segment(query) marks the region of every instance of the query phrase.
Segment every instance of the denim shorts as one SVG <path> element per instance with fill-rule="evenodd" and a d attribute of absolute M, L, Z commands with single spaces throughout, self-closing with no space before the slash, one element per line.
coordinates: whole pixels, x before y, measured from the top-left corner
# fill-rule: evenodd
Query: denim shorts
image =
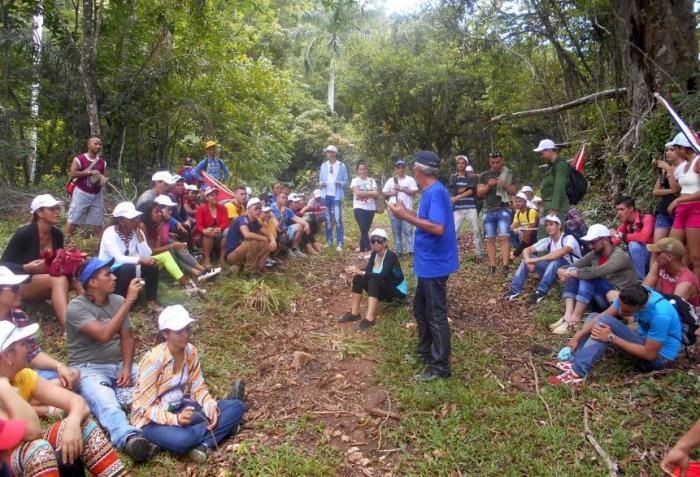
<path fill-rule="evenodd" d="M 510 228 L 512 220 L 512 216 L 508 208 L 501 208 L 485 212 L 484 212 L 483 217 L 484 235 L 486 239 L 497 237 L 495 236 L 504 237 L 509 237 L 511 232 Z"/>
<path fill-rule="evenodd" d="M 671 229 L 674 220 L 673 216 L 666 214 L 657 214 L 655 217 L 655 228 L 658 229 L 667 229 L 665 230 Z"/>

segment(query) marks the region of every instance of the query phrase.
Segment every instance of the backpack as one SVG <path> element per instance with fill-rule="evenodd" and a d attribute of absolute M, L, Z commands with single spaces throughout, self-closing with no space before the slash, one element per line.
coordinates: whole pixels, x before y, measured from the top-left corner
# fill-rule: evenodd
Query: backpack
<path fill-rule="evenodd" d="M 588 182 L 581 172 L 570 166 L 570 169 L 566 186 L 566 194 L 571 205 L 576 205 L 583 199 L 588 187 Z"/>
<path fill-rule="evenodd" d="M 696 343 L 697 339 L 695 333 L 698 328 L 698 317 L 693 306 L 685 300 L 685 299 L 674 294 L 669 294 L 659 293 L 673 305 L 679 315 L 682 331 L 682 337 L 681 341 L 684 346 L 688 347 Z"/>
<path fill-rule="evenodd" d="M 575 236 L 566 234 L 562 234 L 560 238 L 560 242 L 563 246 L 564 239 L 568 236 L 569 236 L 573 237 L 578 243 L 578 240 Z M 568 254 L 570 258 L 572 263 L 576 260 L 580 259 L 581 257 L 576 255 L 572 252 Z M 547 252 L 547 254 L 551 253 L 551 249 L 553 244 L 551 237 L 550 236 Z M 579 242 L 579 246 L 580 248 L 580 244 Z"/>

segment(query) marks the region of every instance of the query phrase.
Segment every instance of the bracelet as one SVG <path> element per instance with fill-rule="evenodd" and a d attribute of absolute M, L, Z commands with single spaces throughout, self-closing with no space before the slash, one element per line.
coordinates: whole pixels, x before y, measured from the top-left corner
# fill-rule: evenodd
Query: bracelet
<path fill-rule="evenodd" d="M 126 299 L 123 301 L 128 302 L 134 302 L 137 300 L 135 299 Z"/>

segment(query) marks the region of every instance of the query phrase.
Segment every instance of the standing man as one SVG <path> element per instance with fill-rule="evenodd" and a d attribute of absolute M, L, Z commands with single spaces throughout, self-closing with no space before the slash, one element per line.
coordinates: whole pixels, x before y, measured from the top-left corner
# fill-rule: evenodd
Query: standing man
<path fill-rule="evenodd" d="M 566 188 L 570 172 L 570 167 L 566 161 L 559 157 L 559 150 L 553 141 L 549 139 L 544 139 L 539 142 L 539 146 L 532 151 L 540 153 L 541 157 L 547 164 L 541 186 L 541 193 L 545 215 L 557 215 L 562 223 L 565 223 L 567 213 L 570 206 L 568 197 L 566 193 Z M 539 229 L 538 238 L 543 238 L 547 236 L 543 226 Z"/>
<path fill-rule="evenodd" d="M 418 193 L 418 186 L 414 178 L 406 175 L 406 164 L 404 160 L 399 159 L 395 164 L 395 175 L 388 180 L 385 184 L 382 191 L 388 203 L 392 204 L 400 203 L 407 211 L 413 211 L 413 197 Z M 396 251 L 400 258 L 405 252 L 411 255 L 414 253 L 414 245 L 413 228 L 410 222 L 399 218 L 393 213 L 393 208 L 389 208 L 390 212 L 389 216 L 395 243 Z"/>
<path fill-rule="evenodd" d="M 458 270 L 458 254 L 451 200 L 448 191 L 438 180 L 440 160 L 436 154 L 430 151 L 421 151 L 415 154 L 414 171 L 417 182 L 423 192 L 420 202 L 418 214 L 406 208 L 401 201 L 387 203 L 395 217 L 416 226 L 414 273 L 418 280 L 413 306 L 414 314 L 417 322 L 418 338 L 417 352 L 427 367 L 424 372 L 413 377 L 416 381 L 425 382 L 450 376 L 450 331 L 447 315 L 447 295 L 446 286 L 449 275 Z"/>
<path fill-rule="evenodd" d="M 197 181 L 202 182 L 203 178 L 200 172 L 206 172 L 208 175 L 221 182 L 226 182 L 231 174 L 224 161 L 217 156 L 217 143 L 213 141 L 209 141 L 205 144 L 206 156 L 192 169 L 191 174 Z"/>
<path fill-rule="evenodd" d="M 104 202 L 102 189 L 106 182 L 106 162 L 100 156 L 103 141 L 98 137 L 91 137 L 87 142 L 87 152 L 73 158 L 69 173 L 69 177 L 76 180 L 68 212 L 67 225 L 65 231 L 66 238 L 69 240 L 77 225 L 91 225 L 95 227 L 96 234 L 100 236 L 103 228 L 104 212 Z"/>
<path fill-rule="evenodd" d="M 324 150 L 327 161 L 321 165 L 319 179 L 322 195 L 324 198 L 324 204 L 326 208 L 326 240 L 329 245 L 333 245 L 333 222 L 335 222 L 336 229 L 337 251 L 342 252 L 344 242 L 344 238 L 342 214 L 342 202 L 344 195 L 344 188 L 348 181 L 348 173 L 345 164 L 337 160 L 337 148 L 333 145 L 328 145 Z"/>
<path fill-rule="evenodd" d="M 510 228 L 512 219 L 509 205 L 510 195 L 514 195 L 518 190 L 512 172 L 507 168 L 500 152 L 491 152 L 489 156 L 489 170 L 481 173 L 477 190 L 478 196 L 483 199 L 483 206 L 485 210 L 483 216 L 483 223 L 486 241 L 486 247 L 489 263 L 490 274 L 496 273 L 496 238 L 498 238 L 501 248 L 503 272 L 506 274 L 510 271 L 509 267 L 510 253 Z"/>
<path fill-rule="evenodd" d="M 450 177 L 449 188 L 454 211 L 455 233 L 459 234 L 459 229 L 464 219 L 468 220 L 469 228 L 472 234 L 476 255 L 478 259 L 483 258 L 483 247 L 475 200 L 477 184 L 473 174 L 467 173 L 468 163 L 467 156 L 459 155 L 455 157 L 457 165 L 457 171 Z"/>

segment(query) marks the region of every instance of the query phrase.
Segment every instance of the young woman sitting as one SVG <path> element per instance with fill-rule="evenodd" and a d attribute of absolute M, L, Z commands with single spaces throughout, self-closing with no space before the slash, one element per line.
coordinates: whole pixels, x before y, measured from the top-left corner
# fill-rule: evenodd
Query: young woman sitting
<path fill-rule="evenodd" d="M 359 322 L 358 329 L 363 331 L 374 325 L 377 305 L 379 301 L 388 302 L 405 299 L 408 292 L 407 287 L 397 254 L 388 248 L 388 235 L 384 229 L 376 228 L 370 234 L 370 243 L 372 250 L 369 260 L 365 269 L 361 270 L 354 266 L 349 267 L 347 271 L 354 274 L 352 289 L 352 302 L 351 311 L 346 313 L 339 318 L 338 322 L 348 322 L 361 320 L 360 309 L 363 290 L 369 295 L 367 308 L 366 317 Z"/>

